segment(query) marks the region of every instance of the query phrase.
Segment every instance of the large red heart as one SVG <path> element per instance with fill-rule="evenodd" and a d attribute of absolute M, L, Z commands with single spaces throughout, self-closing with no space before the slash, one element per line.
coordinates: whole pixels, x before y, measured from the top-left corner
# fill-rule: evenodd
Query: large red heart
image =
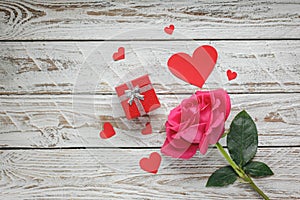
<path fill-rule="evenodd" d="M 100 137 L 103 139 L 107 139 L 115 135 L 115 131 L 113 127 L 109 122 L 105 122 L 103 125 L 103 129 L 100 133 Z"/>
<path fill-rule="evenodd" d="M 185 53 L 176 53 L 170 57 L 167 64 L 170 71 L 177 77 L 184 81 L 201 88 L 205 82 L 212 71 L 216 63 L 218 55 L 216 50 L 213 46 L 205 45 L 197 48 L 193 53 L 192 57 Z"/>
<path fill-rule="evenodd" d="M 161 157 L 159 153 L 155 152 L 152 152 L 154 153 L 151 153 L 149 158 L 142 158 L 139 163 L 141 168 L 145 171 L 156 174 L 160 165 L 161 161 Z"/>

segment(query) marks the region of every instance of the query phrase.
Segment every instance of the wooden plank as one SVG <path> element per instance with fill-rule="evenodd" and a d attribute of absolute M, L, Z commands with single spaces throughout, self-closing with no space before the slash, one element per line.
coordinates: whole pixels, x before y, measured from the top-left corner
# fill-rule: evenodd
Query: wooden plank
<path fill-rule="evenodd" d="M 228 38 L 232 39 L 245 38 L 299 38 L 299 30 L 300 20 L 299 15 L 300 5 L 299 1 L 292 0 L 282 1 L 283 0 L 263 1 L 245 0 L 239 1 L 229 0 L 199 1 L 194 0 L 190 1 L 163 1 L 156 0 L 123 2 L 125 1 L 96 1 L 92 0 L 84 1 L 80 0 L 64 1 L 32 0 L 26 1 L 9 0 L 11 1 L 1 1 L 0 6 L 1 19 L 0 24 L 0 38 L 3 40 L 7 39 L 14 40 L 25 40 L 90 39 L 194 39 L 209 39 L 214 38 L 221 39 Z M 165 34 L 163 28 L 171 23 L 175 25 L 175 31 L 172 36 Z"/>
<path fill-rule="evenodd" d="M 9 42 L 0 44 L 0 94 L 57 94 L 74 93 L 97 94 L 114 92 L 115 86 L 136 77 L 148 73 L 155 88 L 158 93 L 185 93 L 197 89 L 174 77 L 169 71 L 166 64 L 169 57 L 173 54 L 179 52 L 185 52 L 191 54 L 199 45 L 210 44 L 218 50 L 219 56 L 217 65 L 204 86 L 205 89 L 223 88 L 232 93 L 290 92 L 300 92 L 300 76 L 299 65 L 300 41 L 217 41 L 185 42 L 181 41 L 171 42 L 167 41 L 149 42 L 57 42 L 29 43 Z M 116 62 L 112 61 L 112 54 L 121 46 L 125 47 L 126 59 Z M 226 75 L 227 68 L 238 72 L 238 78 L 229 82 Z"/>
<path fill-rule="evenodd" d="M 261 199 L 248 185 L 237 182 L 227 188 L 206 188 L 205 184 L 210 174 L 220 167 L 228 165 L 215 148 L 205 156 L 196 156 L 190 160 L 178 160 L 163 156 L 161 165 L 157 175 L 146 173 L 139 168 L 139 160 L 143 157 L 148 157 L 151 152 L 160 150 L 132 150 L 108 149 L 70 150 L 62 149 L 60 150 L 10 150 L 0 151 L 1 168 L 0 179 L 0 191 L 2 198 L 7 199 L 97 199 L 142 199 L 163 199 L 167 198 L 183 199 Z M 253 180 L 271 199 L 300 199 L 299 189 L 300 185 L 300 156 L 299 158 L 300 148 L 260 148 L 255 159 L 267 163 L 276 174 L 272 176 Z"/>
<path fill-rule="evenodd" d="M 6 96 L 2 95 L 0 99 L 0 146 L 3 147 L 159 147 L 163 144 L 165 137 L 165 132 L 164 125 L 170 110 L 177 106 L 181 100 L 191 95 L 159 95 L 159 97 L 162 107 L 150 114 L 150 117 L 144 117 L 137 120 L 129 121 L 125 117 L 116 95 L 15 95 Z M 232 110 L 226 126 L 227 129 L 230 123 L 235 115 L 243 109 L 246 109 L 256 122 L 259 133 L 259 146 L 283 146 L 300 145 L 300 140 L 299 131 L 300 125 L 299 121 L 300 111 L 300 94 L 237 94 L 235 95 L 230 95 L 232 100 Z M 104 122 L 111 122 L 115 128 L 117 135 L 107 140 L 103 140 L 98 136 Z M 150 118 L 153 131 L 153 134 L 147 135 L 142 135 L 141 131 Z"/>

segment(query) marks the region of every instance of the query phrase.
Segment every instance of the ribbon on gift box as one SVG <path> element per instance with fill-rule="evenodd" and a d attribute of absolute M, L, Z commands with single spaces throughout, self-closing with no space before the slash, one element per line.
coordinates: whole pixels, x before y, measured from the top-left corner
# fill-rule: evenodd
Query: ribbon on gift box
<path fill-rule="evenodd" d="M 133 102 L 135 103 L 139 112 L 141 116 L 146 114 L 146 113 L 142 104 L 141 101 L 144 100 L 144 95 L 140 94 L 152 89 L 154 89 L 153 88 L 151 83 L 147 85 L 141 87 L 137 86 L 135 86 L 135 88 L 131 82 L 126 82 L 125 84 L 127 85 L 128 89 L 129 90 L 125 90 L 125 94 L 121 95 L 118 99 L 122 102 L 127 100 L 129 105 L 131 106 Z"/>

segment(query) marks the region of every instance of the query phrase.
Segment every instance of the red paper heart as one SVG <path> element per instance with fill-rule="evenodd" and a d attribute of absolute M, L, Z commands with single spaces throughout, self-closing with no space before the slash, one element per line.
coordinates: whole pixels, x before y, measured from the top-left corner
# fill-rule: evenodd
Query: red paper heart
<path fill-rule="evenodd" d="M 143 135 L 151 134 L 152 132 L 152 127 L 149 121 L 148 123 L 147 121 L 146 126 L 141 132 Z"/>
<path fill-rule="evenodd" d="M 156 174 L 160 165 L 161 161 L 161 155 L 156 152 L 152 152 L 154 153 L 151 153 L 149 158 L 142 158 L 139 163 L 142 170 L 147 171 L 147 172 Z"/>
<path fill-rule="evenodd" d="M 113 127 L 109 122 L 105 122 L 103 125 L 103 129 L 100 133 L 100 137 L 103 139 L 107 139 L 115 135 L 115 131 Z"/>
<path fill-rule="evenodd" d="M 235 79 L 237 77 L 237 73 L 235 72 L 230 71 L 232 70 L 227 70 L 227 76 L 229 81 Z"/>
<path fill-rule="evenodd" d="M 124 47 L 120 47 L 119 49 L 118 47 L 118 52 L 115 52 L 113 55 L 113 60 L 116 61 L 120 60 L 125 58 L 125 51 Z"/>
<path fill-rule="evenodd" d="M 218 55 L 216 50 L 213 46 L 205 45 L 197 48 L 193 53 L 192 57 L 185 53 L 177 53 L 171 56 L 168 61 L 168 66 L 170 71 L 177 77 L 184 81 L 201 88 L 205 82 L 212 71 L 216 63 Z"/>
<path fill-rule="evenodd" d="M 170 25 L 168 26 L 170 27 L 165 27 L 164 30 L 166 33 L 171 35 L 173 33 L 174 29 L 175 28 L 173 24 L 172 24 Z"/>

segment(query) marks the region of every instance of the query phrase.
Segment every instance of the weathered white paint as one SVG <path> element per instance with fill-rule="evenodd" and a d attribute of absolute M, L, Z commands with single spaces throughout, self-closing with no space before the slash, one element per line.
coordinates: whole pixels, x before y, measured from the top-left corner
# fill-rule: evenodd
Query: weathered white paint
<path fill-rule="evenodd" d="M 14 39 L 28 40 L 35 39 L 55 39 L 145 39 L 149 40 L 154 39 L 183 39 L 190 38 L 194 39 L 229 38 L 233 39 L 246 38 L 299 38 L 299 29 L 300 20 L 299 16 L 300 4 L 297 0 L 284 0 L 263 1 L 245 0 L 239 1 L 229 0 L 199 1 L 194 0 L 190 1 L 161 1 L 157 0 L 137 1 L 97 1 L 91 0 L 85 1 L 81 0 L 63 1 L 34 0 L 26 1 L 9 0 L 0 2 L 0 39 Z M 164 33 L 163 28 L 171 23 L 175 25 L 175 31 L 171 36 Z"/>
<path fill-rule="evenodd" d="M 148 73 L 158 93 L 188 93 L 197 89 L 174 77 L 169 71 L 166 64 L 169 57 L 173 54 L 179 52 L 185 52 L 191 55 L 194 50 L 200 45 L 209 44 L 218 49 L 219 57 L 216 67 L 204 86 L 205 89 L 224 88 L 233 93 L 282 92 L 300 92 L 300 65 L 298 56 L 300 52 L 300 41 L 226 41 L 172 42 L 168 41 L 158 42 L 151 42 L 140 41 L 136 42 L 54 42 L 42 43 L 38 42 L 28 43 L 9 42 L 0 44 L 0 89 L 0 94 L 50 94 L 73 93 L 99 94 L 114 92 L 114 87 L 133 78 Z M 112 61 L 112 54 L 121 46 L 125 47 L 125 59 L 117 62 Z M 239 73 L 236 79 L 229 82 L 226 75 L 227 68 Z"/>
<path fill-rule="evenodd" d="M 172 77 L 166 67 L 166 62 L 169 56 L 176 52 L 185 52 L 191 54 L 196 47 L 203 44 L 210 44 L 216 47 L 219 53 L 219 58 L 217 66 L 205 85 L 206 90 L 221 87 L 232 93 L 233 107 L 229 122 L 239 110 L 246 109 L 255 120 L 259 131 L 259 149 L 256 159 L 266 162 L 273 170 L 275 175 L 268 178 L 254 180 L 272 199 L 300 199 L 299 155 L 300 77 L 299 65 L 300 41 L 283 39 L 299 39 L 300 23 L 300 2 L 295 0 L 253 1 L 241 0 L 187 1 L 183 2 L 150 0 L 144 1 L 105 1 L 83 0 L 61 1 L 30 0 L 26 1 L 0 1 L 0 40 L 13 40 L 0 43 L 0 148 L 13 147 L 17 150 L 0 150 L 0 196 L 4 199 L 210 199 L 260 199 L 258 195 L 246 185 L 240 183 L 224 188 L 204 188 L 205 183 L 210 174 L 219 167 L 226 165 L 225 160 L 213 149 L 204 157 L 198 155 L 189 161 L 177 160 L 164 157 L 158 174 L 154 175 L 143 172 L 138 165 L 140 159 L 159 149 L 130 149 L 134 147 L 160 147 L 165 137 L 163 124 L 170 109 L 176 106 L 181 99 L 186 97 L 196 89 Z M 143 118 L 139 121 L 130 122 L 117 113 L 121 113 L 114 101 L 113 89 L 117 84 L 148 72 L 162 103 L 162 108 L 152 113 L 150 117 L 154 131 L 153 135 L 143 136 L 140 132 L 148 118 Z M 118 135 L 108 140 L 100 140 L 99 135 L 103 121 L 110 121 L 116 128 Z M 120 45 L 126 48 L 126 60 L 113 63 L 111 56 Z M 23 150 L 18 147 L 90 147 L 86 149 Z M 225 72 L 229 68 L 238 72 L 238 78 L 228 83 Z M 163 28 L 171 23 L 175 25 L 174 35 L 168 35 L 163 32 Z M 103 147 L 121 147 L 129 149 L 97 149 Z M 218 41 L 213 39 L 246 39 L 233 41 Z M 61 42 L 43 42 L 34 40 L 62 40 Z M 194 42 L 189 39 L 203 39 L 207 41 Z M 90 42 L 101 39 L 110 40 L 103 42 Z M 279 39 L 277 41 L 247 39 Z M 15 40 L 33 40 L 21 43 Z M 70 40 L 86 40 L 79 42 Z M 179 39 L 183 41 L 171 41 Z"/>
<path fill-rule="evenodd" d="M 210 174 L 220 167 L 227 165 L 225 159 L 218 153 L 216 149 L 210 150 L 206 156 L 196 156 L 190 160 L 178 160 L 163 156 L 161 165 L 157 175 L 146 173 L 139 168 L 139 160 L 143 157 L 148 157 L 150 153 L 159 149 L 148 150 L 108 149 L 67 150 L 63 149 L 55 150 L 10 150 L 0 151 L 0 191 L 2 199 L 167 199 L 261 199 L 248 185 L 237 182 L 226 188 L 206 188 L 205 184 Z M 276 175 L 253 180 L 272 199 L 299 199 L 300 194 L 299 189 L 300 185 L 299 148 L 264 148 L 258 150 L 255 160 L 263 161 L 269 165 Z"/>

